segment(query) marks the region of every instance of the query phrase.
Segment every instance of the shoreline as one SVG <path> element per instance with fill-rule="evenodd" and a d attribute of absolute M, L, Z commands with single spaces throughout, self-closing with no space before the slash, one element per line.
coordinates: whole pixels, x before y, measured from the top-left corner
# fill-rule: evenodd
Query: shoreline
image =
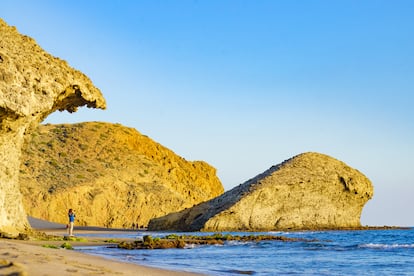
<path fill-rule="evenodd" d="M 104 275 L 123 275 L 174 276 L 185 275 L 190 276 L 203 275 L 200 274 L 182 271 L 176 271 L 124 262 L 112 259 L 91 255 L 74 250 L 70 250 L 59 248 L 63 243 L 68 242 L 74 247 L 97 245 L 95 246 L 109 245 L 115 245 L 115 243 L 107 242 L 111 238 L 99 237 L 89 238 L 85 241 L 45 240 L 34 239 L 26 240 L 20 240 L 0 238 L 0 275 L 18 275 L 22 276 L 31 275 L 89 275 L 93 274 Z M 38 221 L 32 226 L 34 231 L 63 238 L 68 233 L 64 225 L 59 225 L 55 224 L 50 228 L 50 223 L 46 222 L 42 225 Z M 132 230 L 109 229 L 97 227 L 75 227 L 75 235 L 78 233 L 111 234 L 119 232 L 132 232 Z M 50 246 L 56 246 L 52 249 Z"/>
<path fill-rule="evenodd" d="M 25 241 L 8 240 L 0 239 L 0 275 L 75 275 L 89 275 L 93 274 L 106 275 L 145 275 L 162 276 L 169 275 L 173 276 L 184 275 L 200 275 L 200 274 L 178 271 L 172 271 L 113 260 L 87 254 L 73 250 L 45 248 L 39 245 L 29 244 Z"/>
<path fill-rule="evenodd" d="M 68 242 L 72 247 L 91 246 L 115 246 L 121 241 L 130 242 L 135 240 L 131 238 L 127 238 L 112 240 L 111 235 L 118 233 L 145 233 L 146 231 L 142 229 L 117 229 L 98 227 L 75 226 L 74 232 L 76 237 L 77 234 L 100 234 L 100 237 L 88 237 L 84 238 L 78 237 L 80 240 L 63 240 L 63 236 L 67 236 L 67 230 L 64 224 L 59 224 L 28 217 L 33 230 L 50 236 L 51 239 L 44 240 L 38 239 L 22 240 L 6 239 L 4 238 L 0 239 L 0 275 L 88 275 L 92 274 L 109 275 L 137 275 L 162 276 L 169 275 L 173 276 L 184 275 L 203 275 L 190 272 L 169 270 L 161 268 L 156 268 L 139 264 L 128 263 L 117 260 L 91 255 L 74 250 L 69 250 L 60 248 L 64 242 Z M 337 229 L 317 229 L 299 230 L 302 231 L 337 231 L 370 230 L 410 229 L 413 227 L 383 226 L 362 226 L 357 228 Z M 291 229 L 283 231 L 290 232 L 300 231 Z M 54 235 L 57 239 L 53 240 Z"/>

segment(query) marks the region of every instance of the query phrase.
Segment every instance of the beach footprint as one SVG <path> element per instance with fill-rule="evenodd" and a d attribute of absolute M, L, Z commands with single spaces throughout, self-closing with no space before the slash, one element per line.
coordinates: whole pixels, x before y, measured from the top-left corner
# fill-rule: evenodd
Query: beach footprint
<path fill-rule="evenodd" d="M 21 265 L 4 259 L 0 259 L 0 275 L 21 276 L 27 276 L 28 274 L 23 268 Z"/>

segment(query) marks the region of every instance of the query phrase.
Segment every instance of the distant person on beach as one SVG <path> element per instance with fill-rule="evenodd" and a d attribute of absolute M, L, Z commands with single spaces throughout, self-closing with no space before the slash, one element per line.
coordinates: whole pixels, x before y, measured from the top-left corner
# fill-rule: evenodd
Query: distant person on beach
<path fill-rule="evenodd" d="M 76 217 L 74 211 L 71 209 L 69 209 L 68 214 L 69 221 L 68 228 L 69 236 L 73 236 L 73 232 L 75 217 Z"/>

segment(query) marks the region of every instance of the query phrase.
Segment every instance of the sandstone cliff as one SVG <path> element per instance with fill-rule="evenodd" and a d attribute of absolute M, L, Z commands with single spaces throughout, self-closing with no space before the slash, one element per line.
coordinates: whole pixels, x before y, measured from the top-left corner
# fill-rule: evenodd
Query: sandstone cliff
<path fill-rule="evenodd" d="M 216 170 L 204 162 L 189 162 L 134 129 L 115 124 L 91 122 L 71 125 L 42 125 L 32 134 L 32 138 L 23 151 L 20 180 L 26 210 L 32 216 L 56 222 L 67 223 L 67 208 L 74 208 L 77 213 L 77 225 L 87 225 L 129 228 L 133 226 L 146 227 L 150 219 L 181 210 L 223 194 L 223 188 L 216 174 Z"/>
<path fill-rule="evenodd" d="M 263 173 L 216 198 L 198 205 L 190 209 L 151 220 L 149 224 L 149 230 L 210 231 L 259 231 L 295 229 L 354 228 L 360 226 L 360 216 L 364 205 L 373 195 L 373 188 L 370 181 L 358 171 L 335 159 L 325 155 L 316 153 L 305 153 L 294 157 L 278 165 L 271 168 Z"/>
<path fill-rule="evenodd" d="M 0 231 L 15 235 L 19 232 L 23 232 L 28 228 L 28 224 L 22 201 L 18 183 L 18 176 L 20 163 L 21 149 L 25 136 L 40 122 L 51 113 L 57 110 L 75 112 L 80 105 L 95 108 L 105 108 L 105 101 L 100 92 L 85 75 L 73 69 L 64 61 L 50 55 L 40 48 L 33 39 L 19 34 L 15 27 L 9 26 L 0 18 L 0 168 Z"/>

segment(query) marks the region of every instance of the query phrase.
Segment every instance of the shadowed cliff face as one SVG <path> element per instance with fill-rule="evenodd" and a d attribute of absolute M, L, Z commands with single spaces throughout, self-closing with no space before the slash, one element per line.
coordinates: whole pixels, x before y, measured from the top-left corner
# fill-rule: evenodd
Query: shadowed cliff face
<path fill-rule="evenodd" d="M 360 172 L 333 158 L 319 153 L 304 153 L 271 168 L 263 173 L 216 198 L 188 209 L 159 218 L 151 220 L 149 224 L 149 230 L 212 231 L 261 231 L 295 229 L 320 229 L 355 228 L 360 227 L 360 218 L 363 206 L 373 195 L 373 187 L 370 181 Z"/>
<path fill-rule="evenodd" d="M 40 48 L 33 39 L 18 33 L 15 27 L 9 26 L 0 18 L 0 151 L 0 231 L 12 234 L 25 231 L 28 227 L 26 215 L 22 203 L 22 198 L 19 190 L 18 177 L 22 145 L 27 134 L 37 126 L 43 119 L 56 110 L 74 112 L 81 106 L 86 106 L 92 108 L 105 108 L 105 101 L 101 93 L 84 74 L 71 68 L 66 62 L 50 55 Z"/>
<path fill-rule="evenodd" d="M 25 208 L 31 216 L 57 222 L 66 223 L 68 207 L 76 210 L 77 224 L 84 225 L 123 228 L 146 227 L 150 219 L 161 216 L 184 209 L 222 194 L 223 188 L 214 168 L 202 161 L 189 162 L 172 151 L 135 130 L 118 124 L 95 122 L 87 122 L 76 124 L 52 125 L 40 125 L 32 134 L 32 140 L 23 147 L 20 180 L 21 189 Z"/>

